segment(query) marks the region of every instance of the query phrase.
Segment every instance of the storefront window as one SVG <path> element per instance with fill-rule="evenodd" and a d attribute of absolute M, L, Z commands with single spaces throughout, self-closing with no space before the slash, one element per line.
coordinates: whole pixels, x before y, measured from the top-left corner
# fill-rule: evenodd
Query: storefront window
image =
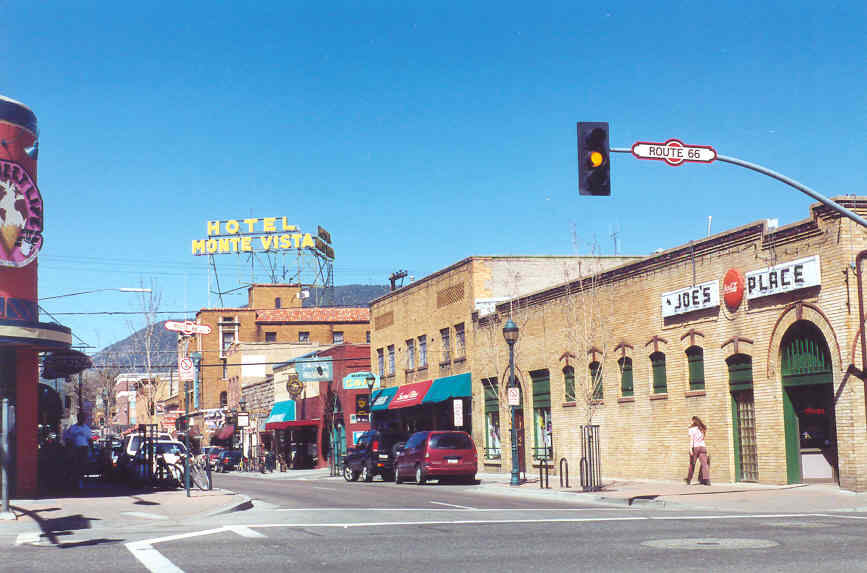
<path fill-rule="evenodd" d="M 650 359 L 652 364 L 653 386 L 653 394 L 667 393 L 667 388 L 666 365 L 665 354 L 661 352 L 656 352 L 650 355 Z"/>
<path fill-rule="evenodd" d="M 629 397 L 633 396 L 633 383 L 632 362 L 631 358 L 624 356 L 617 361 L 620 368 L 621 376 L 621 395 L 624 397 Z"/>
<path fill-rule="evenodd" d="M 565 400 L 568 402 L 576 401 L 574 369 L 570 366 L 566 366 L 563 370 L 565 393 Z"/>
<path fill-rule="evenodd" d="M 689 374 L 689 390 L 702 390 L 705 388 L 704 373 L 703 349 L 696 346 L 692 346 L 686 350 L 688 360 Z"/>
<path fill-rule="evenodd" d="M 501 449 L 499 412 L 486 412 L 486 442 L 485 455 L 486 459 L 500 459 L 502 454 Z"/>
<path fill-rule="evenodd" d="M 535 459 L 551 459 L 553 455 L 552 448 L 552 436 L 551 413 L 550 408 L 536 408 L 534 411 L 534 443 L 535 441 L 534 456 Z"/>
<path fill-rule="evenodd" d="M 592 390 L 591 394 L 593 400 L 603 400 L 602 368 L 598 361 L 594 361 L 589 366 L 589 380 Z"/>

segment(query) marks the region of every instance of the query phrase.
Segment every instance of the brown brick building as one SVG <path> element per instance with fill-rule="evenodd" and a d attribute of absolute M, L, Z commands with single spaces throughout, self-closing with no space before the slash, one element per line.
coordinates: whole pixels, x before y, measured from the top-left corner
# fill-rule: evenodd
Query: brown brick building
<path fill-rule="evenodd" d="M 296 284 L 253 284 L 248 289 L 248 305 L 244 307 L 202 309 L 197 313 L 196 322 L 211 327 L 212 333 L 205 335 L 196 335 L 189 348 L 201 353 L 199 410 L 225 407 L 228 401 L 229 358 L 228 351 L 236 342 L 290 342 L 311 345 L 311 350 L 317 346 L 343 343 L 367 343 L 369 336 L 369 312 L 367 308 L 346 307 L 328 308 L 302 308 L 303 287 Z"/>
<path fill-rule="evenodd" d="M 502 471 L 510 470 L 508 412 L 504 395 L 506 342 L 497 335 L 509 313 L 521 329 L 515 355 L 522 391 L 523 462 L 530 465 L 543 452 L 556 463 L 565 456 L 574 472 L 582 453 L 578 427 L 590 423 L 600 425 L 602 475 L 679 480 L 686 475 L 688 456 L 687 425 L 697 415 L 709 426 L 707 438 L 714 482 L 754 481 L 773 484 L 819 481 L 838 482 L 844 489 L 867 491 L 867 432 L 862 352 L 857 329 L 863 321 L 861 257 L 867 255 L 866 229 L 820 205 L 813 205 L 810 218 L 776 229 L 761 221 L 695 241 L 597 274 L 513 299 L 473 324 L 473 355 L 484 356 L 496 343 L 503 351 L 487 364 L 473 358 L 473 431 L 479 443 L 490 433 L 487 415 L 498 415 L 502 424 Z M 862 215 L 867 211 L 867 198 L 838 198 L 838 202 Z"/>

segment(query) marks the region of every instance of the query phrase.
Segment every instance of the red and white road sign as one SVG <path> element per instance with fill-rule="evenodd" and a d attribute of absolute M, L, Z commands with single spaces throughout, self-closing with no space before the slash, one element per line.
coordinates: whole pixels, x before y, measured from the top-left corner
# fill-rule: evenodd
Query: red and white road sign
<path fill-rule="evenodd" d="M 520 406 L 520 397 L 519 388 L 515 387 L 508 387 L 507 390 L 508 406 Z"/>
<path fill-rule="evenodd" d="M 171 331 L 176 331 L 186 335 L 197 334 L 209 334 L 213 331 L 210 326 L 197 324 L 191 321 L 165 321 L 165 328 Z"/>
<path fill-rule="evenodd" d="M 673 166 L 677 166 L 687 162 L 712 163 L 717 157 L 717 152 L 710 146 L 687 145 L 677 139 L 670 139 L 663 143 L 645 142 L 636 142 L 631 149 L 633 155 L 638 159 L 659 160 Z"/>
<path fill-rule="evenodd" d="M 179 361 L 179 377 L 181 382 L 191 382 L 195 380 L 195 373 L 193 361 L 188 357 L 182 357 Z"/>

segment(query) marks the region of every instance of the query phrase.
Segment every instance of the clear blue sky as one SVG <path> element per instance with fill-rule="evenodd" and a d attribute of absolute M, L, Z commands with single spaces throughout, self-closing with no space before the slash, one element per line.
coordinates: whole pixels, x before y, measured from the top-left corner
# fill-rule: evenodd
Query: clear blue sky
<path fill-rule="evenodd" d="M 190 255 L 190 240 L 204 237 L 206 220 L 284 215 L 307 230 L 321 224 L 334 236 L 336 284 L 383 283 L 398 268 L 419 278 L 470 255 L 591 253 L 613 254 L 612 229 L 619 232 L 619 253 L 644 254 L 704 237 L 710 215 L 714 233 L 763 218 L 779 218 L 781 225 L 806 217 L 812 199 L 764 176 L 723 163 L 675 167 L 614 155 L 611 198 L 577 196 L 576 121 L 610 121 L 614 147 L 674 137 L 773 168 L 829 196 L 865 193 L 863 186 L 867 126 L 865 2 L 627 3 L 488 3 L 326 2 L 168 3 L 0 2 L 0 93 L 30 105 L 40 122 L 39 184 L 45 204 L 45 244 L 39 259 L 40 297 L 99 288 L 158 284 L 164 311 L 196 310 L 208 304 L 206 258 Z M 141 318 L 115 315 L 59 316 L 86 343 L 98 349 L 129 334 Z M 50 312 L 134 311 L 139 307 L 133 295 L 107 292 L 44 302 Z M 235 256 L 218 259 L 224 289 L 247 279 Z"/>

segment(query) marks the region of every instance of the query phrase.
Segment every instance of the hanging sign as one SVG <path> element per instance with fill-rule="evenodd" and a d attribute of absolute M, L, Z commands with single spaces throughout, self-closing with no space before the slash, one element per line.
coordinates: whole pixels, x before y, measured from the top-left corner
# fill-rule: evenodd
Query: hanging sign
<path fill-rule="evenodd" d="M 188 357 L 182 357 L 179 361 L 179 377 L 181 382 L 192 382 L 195 378 L 195 371 L 192 359 Z"/>
<path fill-rule="evenodd" d="M 0 266 L 20 268 L 30 264 L 36 257 L 43 243 L 43 202 L 35 182 L 24 167 L 13 161 L 0 159 Z"/>
<path fill-rule="evenodd" d="M 818 255 L 812 256 L 746 273 L 746 291 L 748 300 L 821 285 L 820 259 Z"/>
<path fill-rule="evenodd" d="M 457 398 L 453 400 L 453 423 L 454 427 L 463 427 L 463 399 Z"/>
<path fill-rule="evenodd" d="M 692 145 L 688 146 L 677 139 L 670 139 L 663 143 L 643 142 L 636 142 L 632 147 L 631 151 L 635 157 L 641 159 L 665 161 L 668 165 L 675 166 L 688 162 L 711 163 L 717 158 L 716 150 L 709 146 Z"/>
<path fill-rule="evenodd" d="M 663 318 L 719 306 L 719 292 L 718 281 L 710 281 L 701 284 L 663 293 L 661 299 Z"/>

